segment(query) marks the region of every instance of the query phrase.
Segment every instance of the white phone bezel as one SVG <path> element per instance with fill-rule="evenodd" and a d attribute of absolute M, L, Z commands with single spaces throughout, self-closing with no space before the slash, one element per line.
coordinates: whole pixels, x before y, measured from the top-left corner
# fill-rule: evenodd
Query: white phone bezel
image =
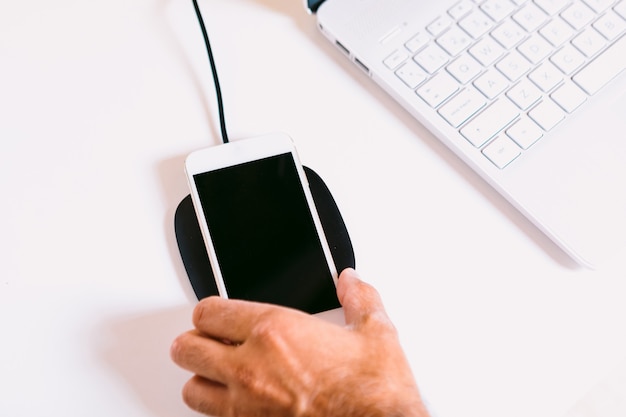
<path fill-rule="evenodd" d="M 338 274 L 309 187 L 305 172 L 299 159 L 293 140 L 287 135 L 283 133 L 272 133 L 266 135 L 234 141 L 193 152 L 185 159 L 185 170 L 192 197 L 194 207 L 213 272 L 219 294 L 222 298 L 229 298 L 204 213 L 194 179 L 194 175 L 285 153 L 291 153 L 294 160 L 298 174 L 318 236 L 325 256 L 326 262 L 336 287 Z"/>

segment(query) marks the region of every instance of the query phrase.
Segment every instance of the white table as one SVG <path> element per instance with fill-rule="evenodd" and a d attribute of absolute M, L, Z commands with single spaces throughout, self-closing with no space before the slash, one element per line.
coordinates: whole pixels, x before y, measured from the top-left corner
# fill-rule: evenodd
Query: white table
<path fill-rule="evenodd" d="M 174 209 L 187 192 L 182 163 L 188 152 L 219 143 L 219 127 L 210 70 L 191 2 L 166 0 L 3 2 L 0 6 L 0 278 L 0 416 L 192 416 L 180 399 L 180 388 L 189 375 L 169 362 L 170 340 L 189 327 L 194 298 L 177 250 L 173 227 Z M 280 130 L 294 137 L 303 163 L 319 173 L 334 194 L 352 237 L 360 275 L 378 288 L 397 327 L 423 393 L 440 417 L 553 417 L 562 415 L 626 360 L 626 251 L 593 272 L 579 267 L 322 38 L 299 0 L 202 0 L 223 88 L 229 134 L 234 139 Z"/>

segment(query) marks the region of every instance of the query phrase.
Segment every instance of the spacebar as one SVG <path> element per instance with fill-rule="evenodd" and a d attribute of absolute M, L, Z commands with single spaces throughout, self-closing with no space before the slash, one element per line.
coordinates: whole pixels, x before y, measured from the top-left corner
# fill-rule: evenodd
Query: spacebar
<path fill-rule="evenodd" d="M 572 80 L 590 95 L 595 94 L 610 81 L 621 73 L 626 68 L 626 36 L 624 36 L 611 46 L 574 76 Z"/>

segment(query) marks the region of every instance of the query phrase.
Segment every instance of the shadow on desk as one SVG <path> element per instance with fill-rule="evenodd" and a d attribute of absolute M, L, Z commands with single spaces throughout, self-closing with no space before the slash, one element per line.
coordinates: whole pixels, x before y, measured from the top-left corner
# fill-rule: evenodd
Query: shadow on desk
<path fill-rule="evenodd" d="M 182 399 L 181 391 L 184 384 L 192 375 L 177 367 L 171 360 L 169 354 L 170 346 L 175 337 L 191 327 L 191 317 L 193 305 L 158 311 L 129 315 L 113 319 L 97 327 L 93 340 L 98 340 L 97 352 L 104 362 L 119 378 L 120 390 L 127 392 L 128 397 L 135 398 L 137 403 L 147 409 L 150 415 L 162 417 L 191 417 L 200 415 L 187 408 Z"/>

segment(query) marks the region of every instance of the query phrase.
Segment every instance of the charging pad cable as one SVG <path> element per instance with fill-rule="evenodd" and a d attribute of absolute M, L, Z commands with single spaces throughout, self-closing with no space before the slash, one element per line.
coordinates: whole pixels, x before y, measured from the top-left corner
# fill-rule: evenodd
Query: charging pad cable
<path fill-rule="evenodd" d="M 194 7 L 202 32 L 211 68 L 216 92 L 222 138 L 223 143 L 228 143 L 229 141 L 227 133 L 224 113 L 223 100 L 215 63 L 208 35 L 200 9 L 196 0 L 192 0 Z"/>

